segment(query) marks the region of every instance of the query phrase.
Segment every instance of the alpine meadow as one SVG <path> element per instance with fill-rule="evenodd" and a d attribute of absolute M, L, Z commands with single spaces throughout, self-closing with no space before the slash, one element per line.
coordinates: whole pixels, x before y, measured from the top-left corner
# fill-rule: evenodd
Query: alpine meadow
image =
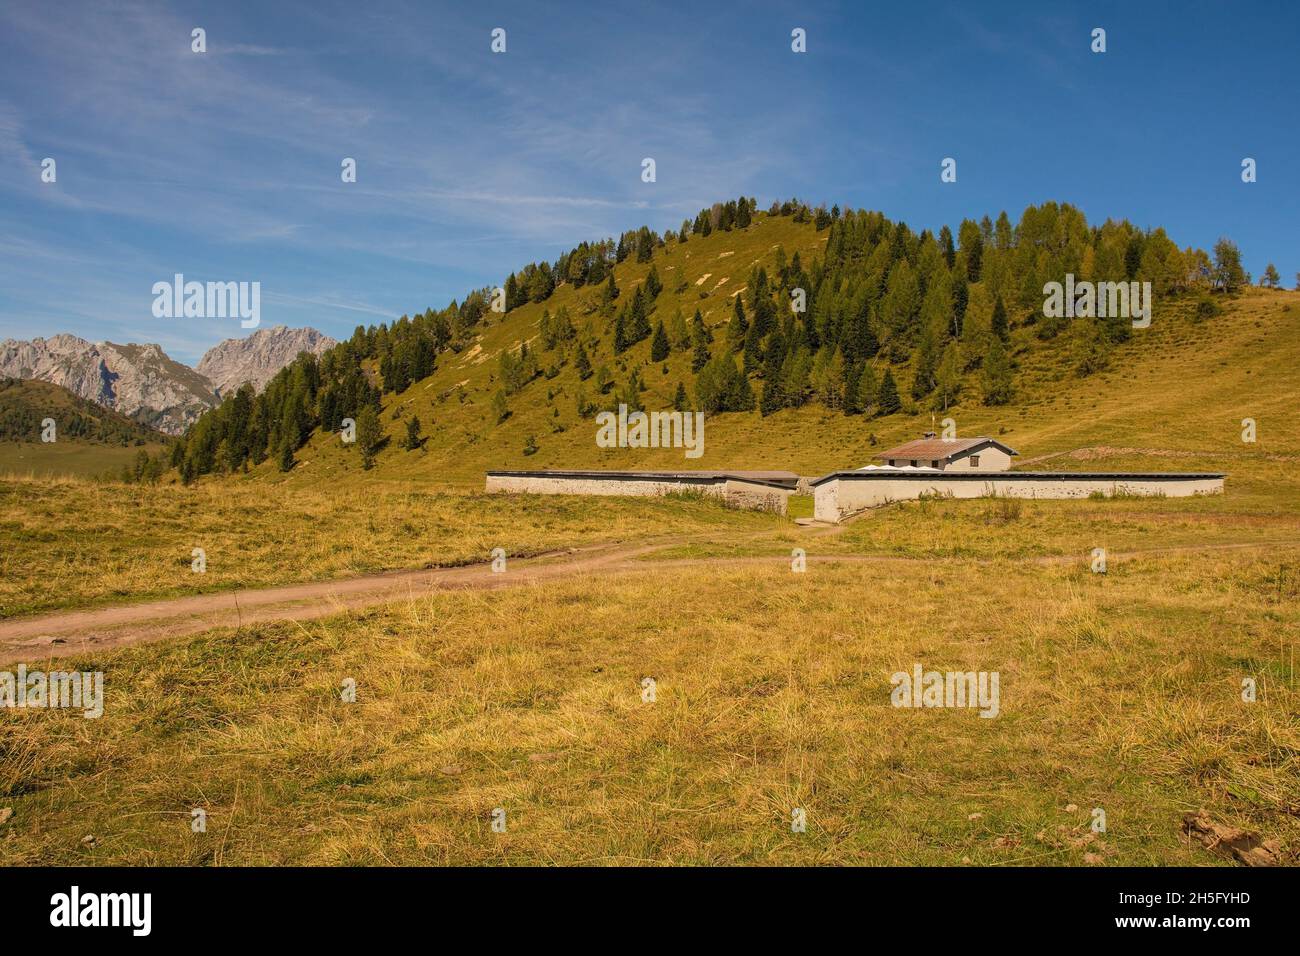
<path fill-rule="evenodd" d="M 7 153 L 0 356 L 0 864 L 74 898 L 98 867 L 145 867 L 158 935 L 187 868 L 231 868 L 214 899 L 272 909 L 344 900 L 351 883 L 292 884 L 294 868 L 500 866 L 967 868 L 957 914 L 1009 921 L 1011 896 L 1051 927 L 1265 925 L 1274 890 L 1212 877 L 1300 863 L 1300 418 L 1300 271 L 1292 158 L 1294 10 L 1271 6 L 1268 38 L 1207 5 L 1187 24 L 1109 4 L 946 6 L 936 12 L 756 8 L 744 27 L 707 10 L 611 10 L 573 24 L 520 5 L 491 10 L 205 5 L 198 11 L 144 1 L 113 10 L 18 3 L 1 15 L 14 70 L 57 76 L 48 91 L 0 95 L 0 152 Z M 1143 118 L 1061 141 L 1082 104 L 1124 101 L 1147 61 L 1163 72 L 1144 88 Z M 924 916 L 923 887 L 858 870 L 879 902 Z M 55 926 L 106 925 L 78 903 L 51 914 L 43 901 L 31 919 Z M 406 882 L 361 890 L 367 908 L 417 904 Z M 1236 116 L 1216 83 L 1229 74 L 1263 100 Z M 146 115 L 178 123 L 174 143 L 134 142 Z M 1141 903 L 1140 887 L 1206 892 Z"/>

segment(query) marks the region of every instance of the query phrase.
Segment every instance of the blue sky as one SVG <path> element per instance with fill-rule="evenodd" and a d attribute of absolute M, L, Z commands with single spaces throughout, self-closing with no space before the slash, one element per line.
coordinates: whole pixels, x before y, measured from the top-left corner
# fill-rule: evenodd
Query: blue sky
<path fill-rule="evenodd" d="M 741 194 L 875 208 L 920 230 L 1051 199 L 1076 203 L 1094 223 L 1112 216 L 1166 229 L 1178 244 L 1209 247 L 1220 234 L 1237 240 L 1255 276 L 1272 260 L 1290 287 L 1300 266 L 1296 52 L 1300 47 L 1300 9 L 1293 3 L 888 4 L 636 3 L 472 3 L 58 3 L 11 0 L 0 7 L 0 336 L 24 338 L 67 331 L 95 340 L 155 342 L 189 363 L 222 338 L 244 335 L 236 319 L 154 319 L 151 286 L 181 271 L 187 279 L 261 282 L 263 324 L 312 325 L 334 336 L 499 283 L 511 269 L 634 226 L 673 227 L 705 205 Z M 958 183 L 940 183 L 940 161 L 958 159 Z M 1242 157 L 1257 159 L 1258 183 L 1240 182 Z M 341 158 L 357 158 L 358 182 L 341 183 Z M 507 53 L 489 52 L 492 28 L 507 29 Z M 1107 29 L 1107 53 L 1089 52 L 1092 28 Z M 56 158 L 58 183 L 40 182 L 42 158 Z M 193 27 L 207 30 L 208 53 L 189 51 Z M 790 52 L 792 28 L 807 30 L 808 53 Z M 658 182 L 642 183 L 640 163 L 655 157 Z"/>

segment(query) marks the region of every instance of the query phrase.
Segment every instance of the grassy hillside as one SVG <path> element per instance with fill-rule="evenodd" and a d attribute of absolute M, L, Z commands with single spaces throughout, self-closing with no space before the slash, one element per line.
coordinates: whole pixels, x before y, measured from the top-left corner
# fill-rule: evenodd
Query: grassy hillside
<path fill-rule="evenodd" d="M 1300 425 L 1286 412 L 1287 396 L 1295 393 L 1300 344 L 1300 293 L 1254 289 L 1226 303 L 1222 315 L 1200 320 L 1190 296 L 1159 300 L 1151 326 L 1114 349 L 1106 370 L 1082 379 L 1075 374 L 1075 344 L 1068 333 L 1042 342 L 1033 326 L 1014 326 L 1010 337 L 1018 387 L 1011 404 L 990 408 L 979 403 L 972 380 L 958 403 L 943 413 L 905 403 L 904 412 L 881 418 L 846 416 L 814 404 L 760 418 L 758 412 L 709 415 L 703 458 L 689 460 L 674 449 L 599 449 L 594 420 L 580 417 L 574 403 L 580 387 L 592 398 L 593 386 L 552 352 L 539 351 L 540 368 L 556 367 L 554 378 L 538 377 L 509 399 L 510 417 L 498 425 L 490 402 L 499 387 L 498 356 L 527 342 L 536 350 L 541 312 L 567 307 L 577 326 L 589 319 L 602 340 L 592 366 L 608 365 L 620 387 L 639 369 L 647 410 L 670 410 L 679 381 L 694 389 L 690 350 L 674 350 L 666 363 L 651 363 L 649 340 L 615 358 L 607 319 L 588 314 L 596 290 L 561 286 L 545 304 L 530 303 L 491 319 L 468 349 L 440 356 L 436 372 L 399 395 L 385 395 L 381 422 L 389 441 L 378 457 L 376 476 L 480 489 L 485 471 L 495 468 L 785 468 L 812 475 L 869 464 L 874 451 L 914 436 L 950 415 L 962 435 L 999 434 L 1028 460 L 1050 455 L 1051 469 L 1085 468 L 1104 457 L 1110 467 L 1222 468 L 1300 444 Z M 688 321 L 699 307 L 720 351 L 735 296 L 755 263 L 772 270 L 777 248 L 808 261 L 826 239 L 811 224 L 760 214 L 749 229 L 698 236 L 658 251 L 653 262 L 665 287 L 650 321 L 669 320 L 679 308 Z M 269 460 L 252 477 L 295 484 L 359 480 L 359 454 L 332 434 L 317 434 L 298 454 L 298 467 L 283 477 Z M 629 260 L 617 267 L 623 295 L 643 281 L 650 266 Z M 419 452 L 402 450 L 406 418 L 419 416 L 427 439 Z M 1154 448 L 1192 454 L 1178 466 L 1143 453 Z M 1241 418 L 1260 422 L 1258 443 L 1241 443 Z M 907 363 L 892 366 L 902 388 L 911 378 Z M 1084 459 L 1058 454 L 1087 447 L 1096 448 Z M 531 435 L 539 450 L 530 456 L 523 451 Z"/>
<path fill-rule="evenodd" d="M 1 379 L 0 384 L 0 473 L 23 476 L 98 475 L 115 474 L 133 463 L 141 450 L 154 455 L 163 447 L 164 436 L 148 426 L 82 398 L 55 384 L 35 380 Z M 56 441 L 47 443 L 40 440 L 45 419 L 54 419 Z"/>

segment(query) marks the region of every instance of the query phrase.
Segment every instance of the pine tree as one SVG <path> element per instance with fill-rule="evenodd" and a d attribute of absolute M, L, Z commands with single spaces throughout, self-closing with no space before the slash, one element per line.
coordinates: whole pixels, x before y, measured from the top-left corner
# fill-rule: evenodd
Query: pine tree
<path fill-rule="evenodd" d="M 684 383 L 679 381 L 674 397 L 673 406 L 675 411 L 683 412 L 687 411 L 689 401 Z"/>
<path fill-rule="evenodd" d="M 407 451 L 420 449 L 422 444 L 422 440 L 421 436 L 422 426 L 418 416 L 412 416 L 407 423 L 407 432 L 404 446 Z"/>
<path fill-rule="evenodd" d="M 950 342 L 945 348 L 936 373 L 936 382 L 933 400 L 935 407 L 945 412 L 956 400 L 960 392 L 961 380 L 961 363 L 958 346 L 955 342 Z"/>
<path fill-rule="evenodd" d="M 643 227 L 639 230 L 637 238 L 636 262 L 649 262 L 652 257 L 654 245 L 650 231 L 647 227 Z"/>
<path fill-rule="evenodd" d="M 730 357 L 724 356 L 723 359 L 729 367 L 731 372 L 726 390 L 726 410 L 742 412 L 752 411 L 757 406 L 753 390 L 747 375 L 737 368 Z"/>
<path fill-rule="evenodd" d="M 745 315 L 744 306 L 740 294 L 733 297 L 734 305 L 733 316 L 727 326 L 726 342 L 729 350 L 734 353 L 740 351 L 744 346 L 749 325 Z"/>
<path fill-rule="evenodd" d="M 629 346 L 650 337 L 651 329 L 648 319 L 648 312 L 646 299 L 638 287 L 632 301 L 627 328 L 627 337 Z"/>
<path fill-rule="evenodd" d="M 955 250 L 953 236 L 951 229 L 945 224 L 941 229 L 939 236 L 939 242 L 947 268 L 952 270 L 955 260 Z"/>
<path fill-rule="evenodd" d="M 963 333 L 965 316 L 969 300 L 969 286 L 964 273 L 958 273 L 953 282 L 952 297 L 952 338 L 960 338 Z"/>
<path fill-rule="evenodd" d="M 1237 291 L 1246 281 L 1245 275 L 1241 262 L 1240 251 L 1235 243 L 1225 237 L 1219 239 L 1214 246 L 1214 281 L 1219 288 L 1230 293 Z"/>
<path fill-rule="evenodd" d="M 1267 265 L 1261 283 L 1264 287 L 1278 288 L 1280 284 L 1280 276 L 1274 264 L 1270 262 Z"/>
<path fill-rule="evenodd" d="M 860 385 L 863 369 L 856 366 L 846 366 L 843 378 L 843 392 L 839 399 L 839 406 L 846 417 L 859 414 L 867 407 L 869 403 L 862 401 L 861 385 Z"/>
<path fill-rule="evenodd" d="M 492 402 L 492 412 L 495 425 L 503 422 L 510 416 L 511 412 L 508 406 L 505 390 L 498 390 L 494 395 Z"/>
<path fill-rule="evenodd" d="M 784 343 L 779 330 L 769 340 L 767 351 L 763 366 L 764 372 L 764 379 L 759 408 L 762 416 L 766 416 L 784 407 L 784 398 L 781 387 L 781 370 L 784 360 Z"/>
<path fill-rule="evenodd" d="M 693 348 L 692 371 L 698 373 L 708 364 L 711 358 L 711 353 L 709 347 L 709 337 L 698 308 L 692 320 L 692 336 Z"/>
<path fill-rule="evenodd" d="M 738 228 L 746 228 L 751 224 L 752 218 L 752 211 L 748 200 L 742 198 L 738 204 L 735 223 Z"/>
<path fill-rule="evenodd" d="M 377 411 L 373 405 L 367 403 L 356 416 L 356 441 L 362 457 L 363 468 L 368 470 L 373 466 L 378 449 L 383 437 Z"/>
<path fill-rule="evenodd" d="M 896 383 L 891 370 L 886 369 L 879 390 L 876 405 L 878 415 L 883 416 L 898 412 L 901 408 L 901 403 Z"/>
<path fill-rule="evenodd" d="M 613 349 L 616 355 L 623 353 L 629 347 L 631 343 L 626 314 L 626 309 L 620 309 L 615 319 Z"/>
<path fill-rule="evenodd" d="M 874 413 L 879 395 L 879 384 L 871 363 L 866 363 L 861 370 L 857 384 L 857 408 L 864 414 Z"/>
<path fill-rule="evenodd" d="M 981 374 L 981 383 L 984 404 L 990 406 L 1007 404 L 1011 400 L 1012 390 L 1012 371 L 1008 354 L 1000 339 L 994 337 Z"/>
<path fill-rule="evenodd" d="M 690 348 L 692 343 L 690 331 L 679 307 L 670 321 L 668 329 L 669 337 L 673 348 L 683 351 Z"/>
<path fill-rule="evenodd" d="M 294 448 L 291 442 L 287 438 L 281 443 L 278 463 L 280 472 L 288 472 L 293 468 L 295 463 L 294 454 Z"/>
<path fill-rule="evenodd" d="M 603 302 L 607 304 L 611 303 L 618 298 L 620 291 L 615 281 L 614 269 L 610 269 L 608 279 L 603 291 Z"/>
<path fill-rule="evenodd" d="M 651 361 L 660 362 L 666 360 L 670 353 L 670 347 L 668 337 L 662 321 L 660 321 L 656 327 L 651 347 Z"/>
<path fill-rule="evenodd" d="M 784 407 L 784 401 L 780 384 L 778 379 L 764 379 L 759 405 L 760 415 L 765 417 L 779 410 Z"/>
<path fill-rule="evenodd" d="M 1009 326 L 1007 312 L 1002 297 L 998 295 L 991 319 L 991 328 L 995 337 L 1005 343 L 1009 337 Z"/>
<path fill-rule="evenodd" d="M 584 381 L 591 377 L 593 372 L 591 364 L 584 348 L 580 342 L 575 359 L 575 369 L 579 375 L 580 381 Z"/>

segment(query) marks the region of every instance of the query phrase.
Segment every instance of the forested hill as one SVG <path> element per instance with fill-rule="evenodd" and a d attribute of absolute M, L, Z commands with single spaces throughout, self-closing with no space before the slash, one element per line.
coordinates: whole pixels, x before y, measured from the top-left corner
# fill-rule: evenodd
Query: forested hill
<path fill-rule="evenodd" d="M 404 455 L 437 453 L 452 467 L 465 460 L 499 463 L 563 444 L 570 458 L 589 449 L 560 437 L 605 407 L 696 408 L 753 433 L 804 407 L 867 420 L 1011 402 L 1032 376 L 1082 379 L 1106 369 L 1114 350 L 1142 344 L 1128 318 L 1087 321 L 1045 317 L 1043 287 L 1073 274 L 1079 281 L 1149 281 L 1158 300 L 1209 317 L 1222 299 L 1249 283 L 1235 246 L 1223 239 L 1214 252 L 1179 247 L 1162 229 L 1142 230 L 1125 221 L 1089 225 L 1078 208 L 1052 202 L 1026 209 L 1015 223 L 1005 214 L 920 233 L 877 212 L 845 211 L 788 201 L 759 212 L 750 198 L 715 205 L 663 235 L 643 227 L 613 239 L 583 243 L 552 262 L 533 263 L 505 278 L 500 290 L 476 289 L 461 301 L 362 329 L 320 356 L 302 355 L 257 394 L 245 387 L 194 423 L 170 460 L 187 482 L 205 473 L 294 468 L 311 441 L 321 478 L 326 463 L 339 468 L 406 468 Z M 346 419 L 356 420 L 357 443 L 343 447 L 334 436 Z M 1033 358 L 1050 354 L 1050 374 Z M 550 467 L 563 467 L 554 454 L 541 455 Z"/>
<path fill-rule="evenodd" d="M 0 441 L 41 442 L 45 422 L 53 422 L 52 440 L 84 442 L 124 446 L 158 443 L 167 439 L 163 434 L 117 412 L 77 396 L 64 387 L 43 381 L 0 377 Z"/>

